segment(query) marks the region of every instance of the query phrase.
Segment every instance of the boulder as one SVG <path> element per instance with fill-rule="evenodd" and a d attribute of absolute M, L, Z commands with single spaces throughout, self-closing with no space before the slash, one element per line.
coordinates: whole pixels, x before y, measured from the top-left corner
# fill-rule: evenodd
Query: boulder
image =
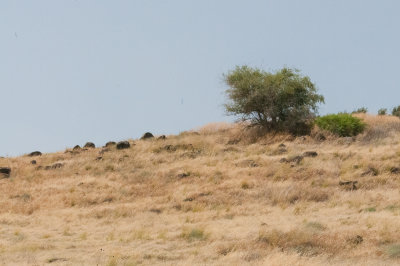
<path fill-rule="evenodd" d="M 77 146 L 74 146 L 73 150 L 76 151 L 81 150 L 81 147 L 79 145 L 75 145 Z"/>
<path fill-rule="evenodd" d="M 87 142 L 84 146 L 84 148 L 95 148 L 95 144 L 91 142 Z"/>
<path fill-rule="evenodd" d="M 33 151 L 35 152 L 31 152 L 30 154 L 27 155 L 31 157 L 37 156 L 41 156 L 43 154 L 39 151 Z"/>
<path fill-rule="evenodd" d="M 140 138 L 143 140 L 147 139 L 151 139 L 154 138 L 153 134 L 149 132 L 147 132 Z"/>
<path fill-rule="evenodd" d="M 130 148 L 130 143 L 127 141 L 121 141 L 117 143 L 116 148 L 119 150 L 123 149 L 127 149 Z"/>
<path fill-rule="evenodd" d="M 106 143 L 105 146 L 105 147 L 109 147 L 117 145 L 116 144 L 116 142 L 112 141 L 110 141 Z"/>
<path fill-rule="evenodd" d="M 37 161 L 35 160 L 33 160 L 30 162 L 32 165 L 36 165 L 37 163 Z"/>
<path fill-rule="evenodd" d="M 307 151 L 303 153 L 302 156 L 305 157 L 315 157 L 319 154 L 317 152 L 313 151 Z"/>
<path fill-rule="evenodd" d="M 10 176 L 11 172 L 11 168 L 7 167 L 0 167 L 0 177 L 8 178 Z"/>
<path fill-rule="evenodd" d="M 282 163 L 294 163 L 298 164 L 303 160 L 303 156 L 299 155 L 298 156 L 294 156 L 287 158 L 283 158 L 279 161 Z"/>
<path fill-rule="evenodd" d="M 356 186 L 358 182 L 359 181 L 339 181 L 339 185 L 344 187 L 347 190 L 357 190 L 357 186 Z"/>

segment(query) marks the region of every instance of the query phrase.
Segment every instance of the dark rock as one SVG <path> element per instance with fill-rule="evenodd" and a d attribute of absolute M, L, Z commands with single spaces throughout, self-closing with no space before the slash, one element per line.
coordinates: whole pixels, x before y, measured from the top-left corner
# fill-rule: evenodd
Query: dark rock
<path fill-rule="evenodd" d="M 326 140 L 326 136 L 324 134 L 320 133 L 319 133 L 315 135 L 315 139 L 319 141 L 325 141 Z"/>
<path fill-rule="evenodd" d="M 400 168 L 398 167 L 391 167 L 390 169 L 390 173 L 395 174 L 399 174 L 400 172 Z"/>
<path fill-rule="evenodd" d="M 305 157 L 315 157 L 319 154 L 317 152 L 313 151 L 307 151 L 303 153 L 302 156 Z"/>
<path fill-rule="evenodd" d="M 37 161 L 35 160 L 33 160 L 30 162 L 32 165 L 36 165 L 37 163 Z"/>
<path fill-rule="evenodd" d="M 45 166 L 44 168 L 45 170 L 58 169 L 63 167 L 64 165 L 61 163 L 56 163 L 54 164 L 49 166 Z M 37 167 L 38 171 L 39 170 L 43 168 L 40 166 Z"/>
<path fill-rule="evenodd" d="M 77 146 L 74 146 L 73 151 L 77 151 L 82 149 L 81 148 L 79 145 L 75 145 Z"/>
<path fill-rule="evenodd" d="M 361 174 L 361 176 L 377 176 L 379 173 L 378 169 L 377 169 L 373 167 L 369 167 L 368 169 Z"/>
<path fill-rule="evenodd" d="M 116 142 L 112 141 L 110 141 L 106 143 L 105 146 L 105 147 L 109 147 L 117 145 L 116 144 Z"/>
<path fill-rule="evenodd" d="M 0 177 L 3 176 L 1 177 L 8 178 L 10 176 L 11 172 L 11 168 L 7 167 L 0 167 Z"/>
<path fill-rule="evenodd" d="M 35 152 L 31 152 L 28 156 L 32 157 L 36 156 L 40 156 L 43 154 L 39 151 L 33 151 Z"/>
<path fill-rule="evenodd" d="M 227 145 L 236 145 L 237 144 L 242 140 L 238 139 L 231 139 L 233 140 L 229 140 L 227 143 Z"/>
<path fill-rule="evenodd" d="M 357 190 L 357 186 L 356 186 L 358 183 L 358 181 L 339 181 L 339 185 L 342 186 L 343 186 L 348 190 Z"/>
<path fill-rule="evenodd" d="M 243 167 L 258 167 L 259 165 L 253 160 L 244 160 L 236 164 L 236 166 Z"/>
<path fill-rule="evenodd" d="M 182 174 L 178 174 L 178 178 L 185 178 L 190 176 L 190 173 L 180 173 Z"/>
<path fill-rule="evenodd" d="M 165 140 L 166 138 L 166 136 L 164 135 L 159 136 L 157 139 L 160 140 Z"/>
<path fill-rule="evenodd" d="M 96 158 L 96 161 L 99 161 L 103 159 L 103 158 L 104 157 L 100 156 Z"/>
<path fill-rule="evenodd" d="M 149 132 L 146 132 L 141 138 L 142 140 L 154 138 L 153 134 Z"/>
<path fill-rule="evenodd" d="M 127 149 L 130 148 L 130 143 L 127 141 L 121 141 L 117 143 L 116 148 L 119 150 L 123 149 Z"/>
<path fill-rule="evenodd" d="M 357 236 L 349 238 L 348 237 L 347 242 L 350 244 L 354 245 L 358 245 L 362 243 L 363 241 L 363 237 L 359 235 L 355 235 Z"/>
<path fill-rule="evenodd" d="M 278 145 L 278 148 L 286 148 L 286 145 L 282 143 Z"/>
<path fill-rule="evenodd" d="M 303 160 L 303 156 L 299 155 L 297 156 L 295 156 L 287 158 L 283 158 L 279 161 L 282 163 L 294 163 L 298 164 Z"/>
<path fill-rule="evenodd" d="M 185 198 L 184 201 L 185 202 L 190 202 L 194 200 L 194 198 L 192 197 L 187 197 L 189 198 Z"/>
<path fill-rule="evenodd" d="M 150 209 L 149 211 L 157 214 L 159 214 L 163 211 L 161 209 L 157 209 L 153 208 L 154 209 Z"/>
<path fill-rule="evenodd" d="M 95 148 L 95 144 L 91 142 L 87 142 L 84 146 L 84 148 Z"/>

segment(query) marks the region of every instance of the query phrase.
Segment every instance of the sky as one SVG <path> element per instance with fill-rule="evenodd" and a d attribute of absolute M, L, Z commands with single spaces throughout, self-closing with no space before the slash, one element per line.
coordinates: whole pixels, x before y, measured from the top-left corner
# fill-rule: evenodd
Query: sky
<path fill-rule="evenodd" d="M 400 82 L 398 77 L 400 57 L 400 1 L 394 0 L 290 0 L 175 0 L 115 0 L 111 1 L 99 0 L 1 0 L 0 8 L 0 156 L 18 156 L 35 150 L 54 152 L 90 141 L 99 146 L 111 140 L 116 141 L 139 137 L 147 131 L 157 134 L 173 134 L 199 127 L 211 122 L 234 121 L 234 117 L 226 116 L 223 105 L 226 100 L 224 92 L 227 88 L 223 81 L 223 75 L 240 64 L 272 71 L 285 67 L 296 68 L 304 75 L 309 76 L 325 99 L 325 104 L 320 107 L 320 114 L 348 111 L 365 106 L 373 114 L 381 107 L 391 108 L 400 104 Z"/>

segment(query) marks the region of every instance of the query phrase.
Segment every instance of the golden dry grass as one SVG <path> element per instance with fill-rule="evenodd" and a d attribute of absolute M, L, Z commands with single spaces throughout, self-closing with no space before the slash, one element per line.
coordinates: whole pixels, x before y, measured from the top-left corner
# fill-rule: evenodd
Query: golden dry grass
<path fill-rule="evenodd" d="M 293 137 L 286 135 L 269 135 L 261 137 L 252 129 L 245 130 L 243 125 L 213 124 L 175 136 L 168 136 L 166 140 L 130 140 L 132 147 L 126 150 L 111 149 L 101 154 L 101 148 L 73 153 L 64 151 L 33 158 L 26 156 L 0 159 L 0 166 L 12 167 L 11 178 L 0 179 L 0 265 L 7 265 L 205 265 L 387 265 L 400 264 L 400 122 L 399 118 L 361 115 L 368 124 L 366 132 L 354 139 L 329 137 L 323 142 L 310 137 Z M 290 158 L 306 151 L 317 151 L 318 157 L 306 157 L 298 163 L 280 163 L 281 157 Z M 338 183 L 345 180 L 358 181 L 357 191 Z M 50 166 L 61 162 L 64 167 L 46 170 L 37 166 Z M 32 159 L 37 159 L 37 165 L 29 164 Z"/>

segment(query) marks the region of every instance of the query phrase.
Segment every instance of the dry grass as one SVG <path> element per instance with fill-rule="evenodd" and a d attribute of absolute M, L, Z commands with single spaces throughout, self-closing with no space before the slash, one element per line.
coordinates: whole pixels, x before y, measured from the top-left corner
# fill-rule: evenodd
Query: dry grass
<path fill-rule="evenodd" d="M 213 124 L 175 136 L 168 136 L 166 140 L 130 140 L 132 148 L 124 150 L 111 149 L 101 153 L 101 148 L 69 152 L 60 152 L 36 157 L 37 165 L 30 164 L 32 157 L 0 158 L 0 166 L 12 167 L 11 178 L 0 179 L 0 265 L 155 265 L 194 265 L 198 264 L 237 265 L 391 265 L 400 263 L 400 192 L 400 120 L 394 117 L 361 115 L 368 124 L 368 131 L 354 139 L 328 137 L 324 142 L 315 137 L 319 132 L 314 132 L 312 137 L 294 137 L 287 135 L 261 135 L 254 129 L 246 129 L 245 125 Z M 307 157 L 296 163 L 280 163 L 281 158 L 292 158 L 307 151 L 318 151 L 318 157 Z M 356 190 L 339 185 L 339 181 L 358 181 Z M 44 168 L 61 162 L 62 167 L 53 169 Z"/>

